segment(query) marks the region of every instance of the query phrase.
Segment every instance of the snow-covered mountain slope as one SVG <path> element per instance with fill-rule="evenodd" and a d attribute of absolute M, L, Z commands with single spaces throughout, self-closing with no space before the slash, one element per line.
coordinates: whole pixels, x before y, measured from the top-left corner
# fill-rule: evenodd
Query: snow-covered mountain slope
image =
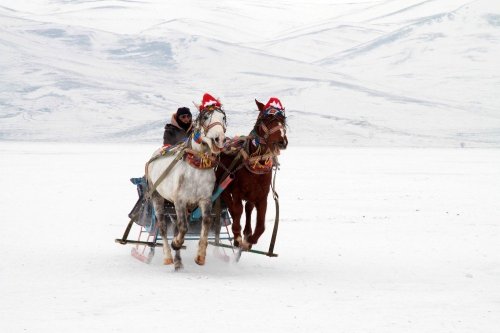
<path fill-rule="evenodd" d="M 177 107 L 198 102 L 205 90 L 220 97 L 229 116 L 229 135 L 249 133 L 256 116 L 254 98 L 265 101 L 272 96 L 278 96 L 287 108 L 290 144 L 307 145 L 488 146 L 500 146 L 500 98 L 495 94 L 500 82 L 500 66 L 496 60 L 500 54 L 500 6 L 485 0 L 463 1 L 339 1 L 316 0 L 305 3 L 287 0 L 270 3 L 263 1 L 219 1 L 215 4 L 204 1 L 51 1 L 3 0 L 0 9 L 0 140 L 113 141 L 160 141 L 164 124 Z"/>
<path fill-rule="evenodd" d="M 450 106 L 481 116 L 487 114 L 494 118 L 499 118 L 497 93 L 493 87 L 500 85 L 500 66 L 498 59 L 500 52 L 500 3 L 492 4 L 488 2 L 488 6 L 480 6 L 482 1 L 461 6 L 456 10 L 434 14 L 415 20 L 394 31 L 321 60 L 318 64 L 337 70 L 350 72 L 357 77 L 384 78 L 384 85 L 396 88 L 398 92 L 422 96 L 440 101 Z M 491 13 L 491 9 L 496 9 L 498 16 Z"/>

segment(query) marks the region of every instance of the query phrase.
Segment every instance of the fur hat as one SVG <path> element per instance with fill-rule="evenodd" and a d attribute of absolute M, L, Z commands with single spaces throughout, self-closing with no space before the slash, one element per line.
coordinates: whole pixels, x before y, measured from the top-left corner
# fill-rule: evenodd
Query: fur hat
<path fill-rule="evenodd" d="M 174 125 L 181 128 L 185 131 L 188 132 L 190 129 L 192 125 L 192 115 L 189 108 L 185 107 L 180 107 L 174 115 L 175 123 Z M 185 115 L 189 115 L 191 118 L 187 123 L 183 121 L 179 118 Z"/>
<path fill-rule="evenodd" d="M 200 111 L 207 107 L 212 106 L 218 107 L 219 108 L 222 106 L 219 100 L 218 100 L 209 94 L 207 93 L 206 92 L 203 96 L 201 104 L 199 107 L 199 109 Z"/>
<path fill-rule="evenodd" d="M 192 116 L 192 115 L 189 108 L 187 107 L 181 107 L 177 109 L 176 116 L 179 117 L 182 115 L 187 115 Z"/>

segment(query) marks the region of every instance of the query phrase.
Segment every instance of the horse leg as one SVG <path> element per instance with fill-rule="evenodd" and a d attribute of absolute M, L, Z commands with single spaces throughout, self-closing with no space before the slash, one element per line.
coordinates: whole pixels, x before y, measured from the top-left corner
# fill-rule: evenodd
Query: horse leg
<path fill-rule="evenodd" d="M 175 271 L 179 271 L 179 270 L 183 269 L 183 267 L 181 255 L 181 250 L 179 249 L 180 250 L 175 250 L 175 254 L 174 263 Z M 174 223 L 174 237 L 177 236 L 178 232 L 177 223 Z"/>
<path fill-rule="evenodd" d="M 179 271 L 179 270 L 183 269 L 183 265 L 181 255 L 181 250 L 175 250 L 175 256 L 174 263 L 175 271 Z"/>
<path fill-rule="evenodd" d="M 255 206 L 254 204 L 248 201 L 247 201 L 245 205 L 245 212 L 246 218 L 245 227 L 243 232 L 244 236 L 244 239 L 247 240 L 248 238 L 252 233 L 251 216 L 253 209 Z"/>
<path fill-rule="evenodd" d="M 234 240 L 234 246 L 239 247 L 242 241 L 241 232 L 241 226 L 240 222 L 241 216 L 243 212 L 243 205 L 240 199 L 239 200 L 233 201 L 232 205 L 228 206 L 229 211 L 233 219 L 232 229 Z"/>
<path fill-rule="evenodd" d="M 256 207 L 257 213 L 256 224 L 255 229 L 253 234 L 249 236 L 247 240 L 251 244 L 256 244 L 261 235 L 264 233 L 265 229 L 265 219 L 267 208 L 267 198 L 265 198 L 265 199 L 258 202 L 257 201 Z"/>
<path fill-rule="evenodd" d="M 184 238 L 186 233 L 187 233 L 187 219 L 186 206 L 178 203 L 175 203 L 175 207 L 177 218 L 176 224 L 177 228 L 177 234 L 172 241 L 172 245 L 171 243 L 172 248 L 176 250 L 180 250 L 184 242 Z"/>
<path fill-rule="evenodd" d="M 234 246 L 239 247 L 244 250 L 249 250 L 252 246 L 246 240 L 241 238 L 241 226 L 240 222 L 243 211 L 243 205 L 242 200 L 233 200 L 233 211 L 229 210 L 233 219 L 232 229 L 234 238 Z"/>
<path fill-rule="evenodd" d="M 180 270 L 185 267 L 182 263 L 181 252 L 182 244 L 184 244 L 184 237 L 187 232 L 187 219 L 186 206 L 176 202 L 175 207 L 175 213 L 177 216 L 176 230 L 176 234 L 172 242 L 172 247 L 175 251 L 174 266 L 176 271 Z"/>
<path fill-rule="evenodd" d="M 162 197 L 155 193 L 152 198 L 153 203 L 158 223 L 159 229 L 160 234 L 163 240 L 163 248 L 164 258 L 163 262 L 165 265 L 169 265 L 173 263 L 172 255 L 170 247 L 168 243 L 167 234 L 168 224 L 167 220 L 165 216 L 165 201 Z"/>
<path fill-rule="evenodd" d="M 207 244 L 208 246 L 208 235 L 210 227 L 212 220 L 210 213 L 211 213 L 211 200 L 210 199 L 206 200 L 199 201 L 199 207 L 201 208 L 202 216 L 202 226 L 200 234 L 200 238 L 198 246 L 198 250 L 197 255 L 195 261 L 198 265 L 204 265 L 205 263 Z"/>
<path fill-rule="evenodd" d="M 235 196 L 223 191 L 221 196 L 227 206 L 229 213 L 232 218 L 232 223 L 231 228 L 233 235 L 233 242 L 234 246 L 238 247 L 241 240 L 241 228 L 240 221 L 243 210 L 242 201 L 233 197 Z"/>
<path fill-rule="evenodd" d="M 180 270 L 183 266 L 180 251 L 184 242 L 184 238 L 187 231 L 187 217 L 186 206 L 178 202 L 174 204 L 176 212 L 177 218 L 176 224 L 177 228 L 177 234 L 172 241 L 171 247 L 176 251 L 175 256 L 174 262 L 175 270 Z"/>

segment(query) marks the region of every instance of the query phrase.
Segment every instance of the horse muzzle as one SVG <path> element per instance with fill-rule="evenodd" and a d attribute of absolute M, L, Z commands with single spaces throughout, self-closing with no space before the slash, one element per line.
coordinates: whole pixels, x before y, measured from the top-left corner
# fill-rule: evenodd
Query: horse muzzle
<path fill-rule="evenodd" d="M 285 150 L 287 148 L 288 142 L 286 135 L 282 140 L 277 143 L 277 147 L 281 150 Z"/>
<path fill-rule="evenodd" d="M 202 144 L 208 148 L 211 152 L 211 153 L 216 155 L 220 153 L 223 150 L 224 146 L 224 138 L 218 137 L 216 138 L 211 138 L 208 140 L 203 140 L 203 142 Z"/>

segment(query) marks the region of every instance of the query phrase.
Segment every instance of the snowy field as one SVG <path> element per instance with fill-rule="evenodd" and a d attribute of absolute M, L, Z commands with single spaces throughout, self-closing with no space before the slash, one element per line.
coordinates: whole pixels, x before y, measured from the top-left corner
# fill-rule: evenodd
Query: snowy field
<path fill-rule="evenodd" d="M 178 330 L 185 332 L 209 332 L 229 330 L 248 332 L 497 332 L 500 325 L 500 220 L 500 151 L 493 149 L 324 148 L 292 147 L 282 153 L 276 188 L 280 195 L 281 221 L 276 250 L 278 259 L 245 253 L 239 263 L 225 263 L 214 256 L 210 246 L 206 266 L 194 264 L 194 243 L 190 242 L 183 255 L 185 270 L 174 273 L 172 266 L 163 266 L 159 250 L 149 266 L 130 256 L 131 247 L 115 244 L 114 239 L 121 236 L 128 221 L 127 214 L 136 200 L 136 191 L 127 178 L 141 175 L 144 163 L 156 145 L 4 143 L 0 145 L 1 220 L 0 247 L 3 258 L 0 267 L 0 332 L 167 332 Z M 265 237 L 257 245 L 265 251 L 269 239 Z M 274 214 L 272 209 L 267 216 L 268 228 L 272 225 Z"/>

